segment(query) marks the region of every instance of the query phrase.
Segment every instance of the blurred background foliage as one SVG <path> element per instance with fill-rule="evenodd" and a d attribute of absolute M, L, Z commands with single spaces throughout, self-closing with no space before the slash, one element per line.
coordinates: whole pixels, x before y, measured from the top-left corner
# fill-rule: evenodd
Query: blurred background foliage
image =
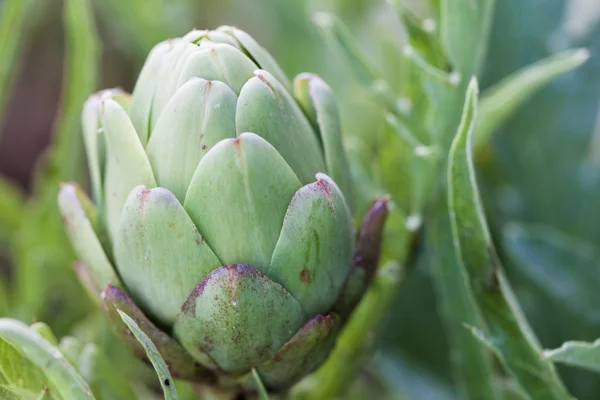
<path fill-rule="evenodd" d="M 113 363 L 123 359 L 127 376 L 150 380 L 151 374 L 124 353 L 89 305 L 71 269 L 73 260 L 54 201 L 60 181 L 81 180 L 86 176 L 79 131 L 79 112 L 85 98 L 98 88 L 119 86 L 130 92 L 146 55 L 156 42 L 183 34 L 193 28 L 214 28 L 223 24 L 238 26 L 251 34 L 272 53 L 289 76 L 308 70 L 320 74 L 338 94 L 347 144 L 357 164 L 372 172 L 378 168 L 365 153 L 388 159 L 391 167 L 375 174 L 375 184 L 401 194 L 409 179 L 406 157 L 392 152 L 385 115 L 347 64 L 324 41 L 312 20 L 315 11 L 332 11 L 349 27 L 360 46 L 398 94 L 413 100 L 412 107 L 421 108 L 419 87 L 405 85 L 413 73 L 402 55 L 408 32 L 387 2 L 367 0 L 178 0 L 94 0 L 88 13 L 73 0 L 0 0 L 0 243 L 0 316 L 15 316 L 28 323 L 40 319 L 50 324 L 57 336 L 74 335 L 79 341 L 96 343 Z M 600 220 L 597 208 L 600 196 L 600 7 L 598 0 L 497 0 L 486 53 L 482 53 L 481 87 L 487 88 L 518 69 L 566 48 L 585 46 L 592 52 L 587 64 L 560 77 L 526 101 L 485 143 L 476 158 L 479 182 L 493 236 L 515 291 L 544 348 L 554 348 L 571 339 L 591 341 L 600 335 Z M 427 257 L 418 257 L 401 287 L 378 344 L 381 351 L 368 365 L 358 382 L 355 397 L 370 397 L 375 386 L 384 398 L 457 398 L 450 361 L 452 354 L 439 312 Z M 560 368 L 567 387 L 578 399 L 600 398 L 600 380 L 581 370 Z M 435 16 L 437 2 L 403 1 L 419 17 Z M 399 195 L 394 198 L 400 208 L 412 212 L 421 200 Z M 430 53 L 426 61 L 443 71 L 445 57 Z M 119 389 L 119 376 L 106 377 Z M 429 127 L 436 121 L 420 121 Z M 453 107 L 462 109 L 462 99 Z"/>

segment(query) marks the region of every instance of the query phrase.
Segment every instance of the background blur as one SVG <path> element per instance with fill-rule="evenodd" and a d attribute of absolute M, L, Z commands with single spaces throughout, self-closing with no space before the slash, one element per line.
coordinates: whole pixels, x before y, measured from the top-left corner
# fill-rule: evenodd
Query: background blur
<path fill-rule="evenodd" d="M 484 156 L 478 159 L 478 176 L 493 232 L 511 282 L 544 348 L 555 348 L 567 340 L 593 340 L 600 336 L 600 125 L 600 2 L 596 0 L 497 0 L 488 52 L 480 82 L 484 89 L 517 69 L 567 47 L 586 46 L 593 56 L 584 66 L 558 79 L 531 98 L 495 135 Z M 381 118 L 366 109 L 357 120 L 357 109 L 364 107 L 363 95 L 343 62 L 323 42 L 311 19 L 314 10 L 332 10 L 344 21 L 392 83 L 398 71 L 397 55 L 401 53 L 404 33 L 399 21 L 383 0 L 218 0 L 95 0 L 95 18 L 102 41 L 100 80 L 96 89 L 118 86 L 130 92 L 147 53 L 156 42 L 183 34 L 193 28 L 215 28 L 223 24 L 234 25 L 250 33 L 272 53 L 290 77 L 305 70 L 320 74 L 337 92 L 347 138 L 383 129 Z M 0 94 L 0 174 L 30 194 L 36 163 L 51 141 L 61 101 L 64 49 L 61 2 L 57 0 L 22 0 L 29 5 L 26 35 L 14 38 L 22 48 L 11 90 Z M 403 286 L 380 341 L 387 357 L 378 356 L 373 368 L 383 368 L 409 393 L 434 396 L 410 398 L 453 398 L 449 360 L 450 354 L 438 315 L 427 265 L 419 265 Z M 48 278 L 51 289 L 20 287 L 22 293 L 37 293 L 37 305 L 23 306 L 22 317 L 48 320 L 60 335 L 67 332 L 85 312 L 87 305 L 67 306 L 71 302 L 83 303 L 69 265 L 56 269 L 67 278 Z M 600 381 L 589 373 L 566 369 L 560 369 L 572 393 L 582 399 L 600 398 Z M 19 260 L 6 244 L 1 254 L 2 273 L 15 285 Z M 428 13 L 421 1 L 413 0 L 410 4 L 416 13 Z M 33 273 L 41 280 L 46 258 Z M 66 306 L 72 313 L 61 315 Z M 1 101 L 6 99 L 3 116 Z"/>

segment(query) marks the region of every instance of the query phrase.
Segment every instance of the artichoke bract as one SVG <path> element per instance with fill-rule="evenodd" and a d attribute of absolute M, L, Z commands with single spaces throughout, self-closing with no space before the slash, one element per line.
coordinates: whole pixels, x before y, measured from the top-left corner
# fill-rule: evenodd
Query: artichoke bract
<path fill-rule="evenodd" d="M 291 84 L 271 56 L 246 33 L 231 27 L 222 27 L 214 31 L 193 31 L 183 37 L 158 44 L 150 53 L 131 96 L 118 89 L 105 90 L 89 97 L 81 118 L 95 206 L 75 184 L 64 184 L 58 198 L 68 232 L 79 259 L 75 269 L 91 293 L 113 317 L 116 307 L 131 315 L 155 342 L 175 376 L 190 380 L 239 381 L 254 367 L 270 389 L 284 388 L 313 370 L 329 355 L 347 313 L 365 291 L 378 249 L 377 237 L 385 210 L 385 202 L 375 206 L 366 221 L 375 221 L 359 237 L 368 237 L 356 255 L 350 207 L 350 183 L 335 99 L 329 87 L 315 75 L 301 74 Z M 124 325 L 116 323 L 118 332 L 137 349 Z"/>

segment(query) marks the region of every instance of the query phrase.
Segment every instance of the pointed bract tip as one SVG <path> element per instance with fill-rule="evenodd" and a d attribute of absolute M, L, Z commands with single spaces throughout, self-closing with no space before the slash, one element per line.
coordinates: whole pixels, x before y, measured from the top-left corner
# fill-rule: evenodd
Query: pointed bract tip
<path fill-rule="evenodd" d="M 586 62 L 591 56 L 591 51 L 587 48 L 579 48 L 581 49 L 577 49 L 575 55 L 576 59 L 582 63 Z"/>
<path fill-rule="evenodd" d="M 479 88 L 477 76 L 473 75 L 470 80 L 468 88 L 469 91 L 473 91 L 478 94 L 479 92 Z"/>
<path fill-rule="evenodd" d="M 294 79 L 294 81 L 309 81 L 315 79 L 320 79 L 320 77 L 316 74 L 308 72 L 302 72 L 304 73 L 299 73 Z"/>

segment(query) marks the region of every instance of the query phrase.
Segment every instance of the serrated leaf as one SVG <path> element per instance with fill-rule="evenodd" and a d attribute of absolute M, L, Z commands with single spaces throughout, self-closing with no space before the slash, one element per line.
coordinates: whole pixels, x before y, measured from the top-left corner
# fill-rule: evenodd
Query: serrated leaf
<path fill-rule="evenodd" d="M 132 333 L 143 347 L 158 376 L 164 395 L 165 400 L 177 400 L 178 398 L 174 382 L 172 378 L 167 365 L 155 346 L 150 339 L 139 327 L 133 319 L 117 308 L 117 310 L 123 321 L 128 327 Z"/>
<path fill-rule="evenodd" d="M 479 196 L 473 163 L 472 144 L 476 113 L 477 96 L 478 92 L 477 82 L 474 78 L 468 88 L 462 120 L 450 151 L 448 166 L 448 205 L 457 260 L 464 264 L 474 299 L 478 305 L 490 333 L 485 333 L 487 339 L 497 350 L 505 367 L 532 399 L 569 399 L 570 397 L 551 364 L 540 359 L 540 352 L 535 337 L 524 318 L 504 274 L 492 243 Z"/>
<path fill-rule="evenodd" d="M 585 369 L 595 372 L 600 373 L 600 339 L 598 339 L 592 343 L 577 341 L 570 341 L 565 343 L 559 348 L 552 350 L 544 350 L 542 353 L 542 358 L 547 360 Z"/>
<path fill-rule="evenodd" d="M 483 92 L 479 108 L 479 115 L 474 140 L 474 144 L 476 148 L 486 142 L 494 131 L 507 119 L 534 93 L 553 79 L 583 64 L 589 57 L 589 51 L 585 49 L 575 49 L 561 52 L 523 68 L 510 75 Z"/>

